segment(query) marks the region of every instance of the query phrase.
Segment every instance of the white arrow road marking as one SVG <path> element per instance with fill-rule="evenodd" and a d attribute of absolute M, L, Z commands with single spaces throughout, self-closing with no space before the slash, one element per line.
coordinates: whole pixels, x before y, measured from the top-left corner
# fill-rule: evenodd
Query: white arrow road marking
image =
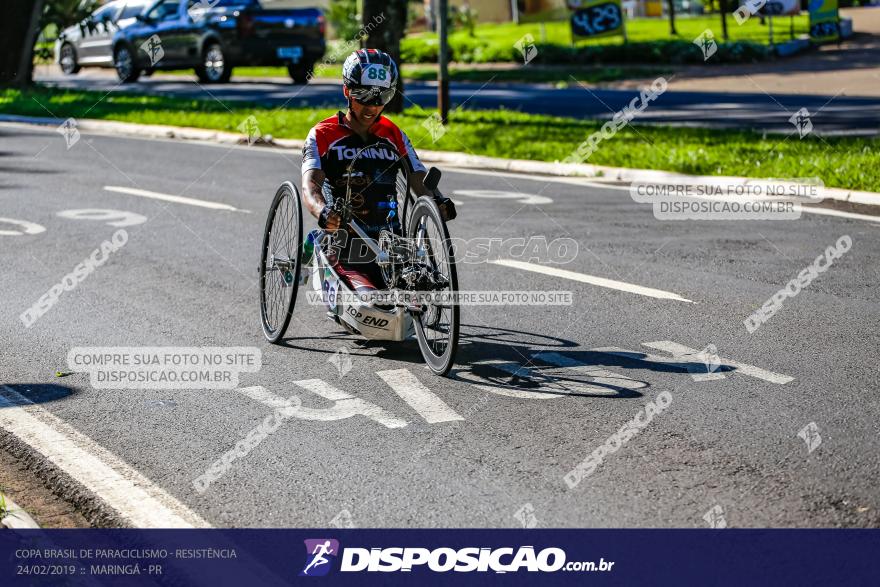
<path fill-rule="evenodd" d="M 333 421 L 345 419 L 358 415 L 364 416 L 388 428 L 396 428 L 405 427 L 408 423 L 404 420 L 376 405 L 348 394 L 334 387 L 319 379 L 311 379 L 294 382 L 298 386 L 335 403 L 329 408 L 311 408 L 303 406 L 295 407 L 288 404 L 288 399 L 270 392 L 261 386 L 256 386 L 237 389 L 240 393 L 264 404 L 273 409 L 282 411 L 287 415 L 303 420 L 320 421 Z"/>
<path fill-rule="evenodd" d="M 638 351 L 630 351 L 617 347 L 602 347 L 600 348 L 590 349 L 593 351 L 627 358 L 632 360 L 660 364 L 664 364 L 677 369 L 686 368 L 695 381 L 705 381 L 725 379 L 724 374 L 719 371 L 711 373 L 707 372 L 706 365 L 701 360 L 697 359 L 690 361 L 694 357 L 683 357 L 671 358 L 649 353 Z"/>
<path fill-rule="evenodd" d="M 647 383 L 640 381 L 595 365 L 590 365 L 569 357 L 553 352 L 541 352 L 532 355 L 533 359 L 542 361 L 566 369 L 566 374 L 580 374 L 589 377 L 594 383 L 631 389 L 639 389 L 647 387 Z M 580 382 L 566 382 L 566 386 L 571 383 L 583 389 L 590 389 L 592 393 L 605 393 L 614 394 L 615 392 L 603 386 L 584 384 Z"/>
<path fill-rule="evenodd" d="M 14 230 L 0 230 L 0 236 L 21 236 L 27 234 L 31 235 L 38 234 L 46 231 L 46 227 L 32 222 L 7 218 L 0 218 L 0 223 L 6 223 L 16 225 L 22 228 L 20 231 Z"/>
<path fill-rule="evenodd" d="M 170 202 L 218 210 L 243 212 L 244 213 L 251 213 L 247 210 L 243 210 L 227 204 L 182 196 L 165 194 L 141 189 L 118 186 L 104 186 L 103 190 Z"/>
<path fill-rule="evenodd" d="M 674 293 L 586 274 L 525 262 L 503 259 L 490 261 L 490 263 L 571 280 L 654 298 L 674 300 L 689 303 L 696 303 Z"/>
<path fill-rule="evenodd" d="M 794 380 L 794 377 L 769 371 L 758 367 L 742 363 L 726 358 L 721 358 L 722 365 L 726 365 L 735 368 L 735 372 L 741 374 L 761 379 L 776 384 L 786 384 Z M 658 341 L 654 342 L 643 343 L 643 346 L 660 350 L 670 353 L 676 358 L 681 357 L 685 358 L 692 355 L 697 355 L 702 352 L 671 341 Z"/>
<path fill-rule="evenodd" d="M 426 388 L 408 369 L 396 369 L 376 372 L 392 389 L 397 394 L 430 424 L 444 422 L 465 420 L 458 414 L 439 397 Z"/>
<path fill-rule="evenodd" d="M 43 408 L 34 404 L 9 386 L 0 386 L 0 427 L 37 451 L 49 461 L 103 501 L 136 528 L 179 528 L 210 527 L 207 522 L 120 459 Z"/>

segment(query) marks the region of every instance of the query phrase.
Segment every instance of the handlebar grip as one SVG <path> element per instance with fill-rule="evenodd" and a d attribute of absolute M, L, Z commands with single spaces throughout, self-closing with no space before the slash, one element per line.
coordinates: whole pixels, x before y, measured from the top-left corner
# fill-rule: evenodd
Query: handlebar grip
<path fill-rule="evenodd" d="M 432 167 L 428 172 L 423 182 L 425 186 L 428 190 L 432 191 L 436 190 L 440 180 L 442 174 L 438 168 Z"/>

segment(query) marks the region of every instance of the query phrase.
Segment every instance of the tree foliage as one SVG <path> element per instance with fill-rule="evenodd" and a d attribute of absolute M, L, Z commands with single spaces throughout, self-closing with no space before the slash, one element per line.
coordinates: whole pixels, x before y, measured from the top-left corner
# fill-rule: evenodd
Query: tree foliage
<path fill-rule="evenodd" d="M 358 13 L 358 4 L 357 0 L 330 0 L 327 16 L 336 33 L 337 37 L 347 40 L 355 38 L 361 28 L 360 17 Z"/>
<path fill-rule="evenodd" d="M 81 21 L 94 11 L 98 4 L 97 0 L 45 0 L 45 6 L 42 17 L 41 24 L 41 30 L 50 25 L 55 25 L 59 31 L 65 28 Z"/>

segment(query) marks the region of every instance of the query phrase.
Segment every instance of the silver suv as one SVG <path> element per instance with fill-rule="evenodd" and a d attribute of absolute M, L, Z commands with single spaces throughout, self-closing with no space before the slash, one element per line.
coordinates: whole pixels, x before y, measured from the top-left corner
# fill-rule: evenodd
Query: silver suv
<path fill-rule="evenodd" d="M 112 43 L 114 34 L 119 30 L 135 22 L 137 17 L 150 4 L 152 0 L 113 0 L 98 9 L 88 17 L 79 23 L 63 30 L 55 44 L 55 59 L 64 73 L 70 75 L 75 74 L 83 67 L 113 67 L 113 58 Z"/>

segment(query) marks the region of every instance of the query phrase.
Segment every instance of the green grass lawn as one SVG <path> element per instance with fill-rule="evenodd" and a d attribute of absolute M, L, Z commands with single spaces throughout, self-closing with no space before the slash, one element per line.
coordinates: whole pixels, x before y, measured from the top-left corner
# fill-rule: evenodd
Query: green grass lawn
<path fill-rule="evenodd" d="M 602 143 L 587 162 L 603 165 L 666 170 L 695 174 L 785 178 L 800 177 L 818 177 L 828 186 L 865 190 L 880 191 L 880 140 L 860 138 L 821 138 L 809 135 L 805 139 L 748 132 L 640 126 L 634 130 L 628 127 Z M 316 122 L 334 113 L 332 109 L 287 108 L 279 110 L 242 104 L 223 105 L 213 100 L 187 100 L 163 97 L 114 94 L 105 97 L 101 92 L 60 92 L 37 88 L 25 93 L 15 90 L 0 90 L 0 112 L 45 117 L 50 110 L 57 118 L 82 117 L 125 121 L 138 123 L 178 125 L 238 132 L 237 127 L 249 116 L 254 116 L 263 135 L 302 139 Z M 596 122 L 502 111 L 454 111 L 447 132 L 435 143 L 423 123 L 430 113 L 413 108 L 392 117 L 409 135 L 417 148 L 465 152 L 478 155 L 546 161 L 563 160 L 601 124 Z"/>
<path fill-rule="evenodd" d="M 721 15 L 702 16 L 680 16 L 676 18 L 677 37 L 670 34 L 668 18 L 638 18 L 625 21 L 629 41 L 650 41 L 678 39 L 691 41 L 707 29 L 711 29 L 718 40 L 722 40 Z M 508 23 L 490 23 L 476 25 L 475 35 L 478 40 L 489 43 L 503 43 L 512 45 L 526 34 L 532 35 L 536 43 L 551 43 L 567 45 L 572 42 L 570 23 L 566 20 L 541 23 L 534 22 L 518 24 Z M 769 26 L 761 25 L 758 17 L 751 18 L 740 27 L 730 14 L 727 19 L 730 41 L 750 41 L 762 43 L 769 43 Z M 774 41 L 778 42 L 790 39 L 790 17 L 777 17 L 773 19 L 774 31 Z M 794 17 L 795 35 L 809 33 L 809 16 L 805 13 Z M 578 44 L 609 44 L 622 43 L 622 37 L 617 36 L 586 40 L 578 40 Z M 436 33 L 420 33 L 410 37 L 437 40 Z M 467 32 L 457 31 L 450 35 L 450 39 L 467 37 Z"/>
<path fill-rule="evenodd" d="M 449 67 L 451 81 L 481 82 L 527 82 L 538 83 L 543 82 L 569 85 L 575 83 L 572 78 L 585 83 L 609 82 L 627 79 L 655 77 L 671 73 L 673 68 L 629 66 L 583 67 L 521 67 L 497 69 L 474 68 L 464 65 Z M 232 79 L 248 77 L 275 77 L 289 79 L 287 70 L 283 67 L 236 67 Z M 404 80 L 433 81 L 437 80 L 437 66 L 429 65 L 403 65 L 402 70 Z M 341 79 L 341 65 L 328 65 L 315 68 L 316 79 Z M 194 75 L 193 70 L 177 70 L 164 72 L 155 72 L 157 76 L 173 74 Z"/>

